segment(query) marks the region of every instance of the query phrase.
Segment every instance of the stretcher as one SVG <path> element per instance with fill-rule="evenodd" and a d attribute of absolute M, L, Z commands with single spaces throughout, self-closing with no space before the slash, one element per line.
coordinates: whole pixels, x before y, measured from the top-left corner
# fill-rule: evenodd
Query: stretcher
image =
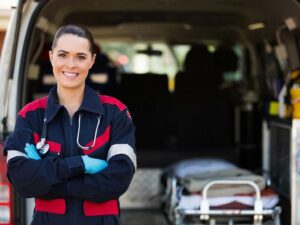
<path fill-rule="evenodd" d="M 185 161 L 185 166 L 179 165 L 168 170 L 164 174 L 165 184 L 162 200 L 164 210 L 171 224 L 178 225 L 202 225 L 207 224 L 211 225 L 222 224 L 235 225 L 233 224 L 276 225 L 280 225 L 280 219 L 281 207 L 278 206 L 279 198 L 277 194 L 270 188 L 266 188 L 264 177 L 253 174 L 252 172 L 240 169 L 231 164 L 226 165 L 223 161 L 220 161 L 223 165 L 215 167 L 215 171 L 211 171 L 212 168 L 204 168 L 204 171 L 199 171 L 195 165 L 203 166 L 203 162 L 195 161 L 190 162 L 195 166 L 187 165 Z M 176 169 L 181 166 L 185 169 L 190 166 L 193 170 L 188 173 Z M 214 164 L 218 163 L 218 160 L 213 160 Z M 218 176 L 213 177 L 208 177 L 213 174 Z M 223 174 L 231 175 L 222 177 Z M 232 172 L 237 170 L 237 174 Z"/>

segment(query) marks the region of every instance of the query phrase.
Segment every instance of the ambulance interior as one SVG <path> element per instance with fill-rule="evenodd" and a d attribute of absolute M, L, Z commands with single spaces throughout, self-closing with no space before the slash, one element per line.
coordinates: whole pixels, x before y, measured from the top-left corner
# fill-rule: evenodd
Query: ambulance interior
<path fill-rule="evenodd" d="M 87 0 L 83 2 L 79 0 L 40 1 L 42 7 L 33 20 L 31 29 L 27 35 L 30 45 L 24 46 L 26 63 L 23 69 L 24 77 L 21 87 L 23 91 L 21 106 L 30 101 L 46 94 L 54 83 L 48 53 L 55 30 L 61 25 L 68 23 L 84 24 L 91 30 L 95 38 L 97 54 L 96 62 L 86 82 L 100 93 L 115 96 L 128 106 L 136 128 L 136 144 L 138 164 L 138 169 L 129 191 L 120 199 L 123 224 L 185 224 L 175 219 L 179 202 L 168 203 L 172 194 L 169 172 L 174 172 L 174 165 L 189 167 L 183 160 L 188 160 L 196 162 L 190 173 L 208 165 L 208 172 L 215 167 L 203 163 L 203 159 L 216 159 L 260 175 L 264 178 L 265 186 L 270 186 L 278 196 L 278 204 L 281 208 L 280 219 L 282 224 L 290 224 L 292 207 L 290 188 L 290 133 L 291 113 L 280 117 L 276 108 L 280 92 L 290 78 L 292 72 L 298 71 L 299 63 L 299 17 L 300 3 L 296 0 L 267 0 L 261 1 L 225 0 L 159 0 L 105 1 Z M 269 152 L 265 153 L 263 129 L 265 123 L 271 137 Z M 222 224 L 252 224 L 252 218 L 250 222 L 241 220 L 225 222 L 221 220 Z M 201 220 L 201 224 L 213 224 L 212 221 Z M 188 221 L 193 224 L 193 219 Z"/>

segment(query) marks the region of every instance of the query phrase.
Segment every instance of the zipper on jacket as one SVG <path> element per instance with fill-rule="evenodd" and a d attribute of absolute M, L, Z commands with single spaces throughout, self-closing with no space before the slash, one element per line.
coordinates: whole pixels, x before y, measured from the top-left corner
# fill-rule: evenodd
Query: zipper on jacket
<path fill-rule="evenodd" d="M 70 148 L 69 153 L 70 151 L 70 156 L 73 156 L 77 154 L 73 152 L 77 150 L 74 148 L 73 142 L 74 138 L 76 139 L 76 136 L 75 138 L 74 135 L 73 127 L 74 129 L 73 119 L 76 115 L 76 113 L 72 116 L 74 117 L 70 117 L 69 114 L 67 114 L 69 118 L 69 131 L 68 129 L 69 135 L 69 144 Z M 72 198 L 70 198 L 70 209 L 71 213 L 70 214 L 72 219 L 73 217 L 73 221 L 72 223 L 73 225 L 77 225 L 76 211 L 74 207 L 76 207 L 76 204 L 74 199 Z"/>

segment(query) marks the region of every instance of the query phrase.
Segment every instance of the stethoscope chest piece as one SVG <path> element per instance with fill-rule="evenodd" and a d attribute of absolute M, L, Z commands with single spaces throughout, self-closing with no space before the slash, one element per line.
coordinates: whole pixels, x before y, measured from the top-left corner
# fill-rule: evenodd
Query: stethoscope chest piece
<path fill-rule="evenodd" d="M 41 141 L 40 141 L 36 144 L 36 148 L 39 152 L 42 156 L 43 155 L 46 154 L 49 150 L 49 144 L 46 143 L 45 139 L 41 139 Z"/>

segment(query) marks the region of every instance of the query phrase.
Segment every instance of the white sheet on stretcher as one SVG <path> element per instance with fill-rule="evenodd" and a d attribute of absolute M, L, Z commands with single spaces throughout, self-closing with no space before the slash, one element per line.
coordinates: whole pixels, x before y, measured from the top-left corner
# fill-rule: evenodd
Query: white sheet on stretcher
<path fill-rule="evenodd" d="M 232 168 L 230 169 L 219 170 L 213 171 L 208 171 L 204 173 L 200 173 L 186 176 L 184 179 L 184 185 L 189 192 L 192 193 L 197 192 L 201 192 L 206 184 L 212 181 L 217 180 L 245 180 L 252 181 L 257 184 L 257 185 L 261 191 L 265 188 L 265 181 L 263 177 L 259 175 L 254 174 L 250 171 L 242 169 L 236 168 Z M 211 186 L 208 192 L 208 196 L 216 197 L 240 194 L 246 194 L 254 192 L 253 187 L 245 184 L 238 184 L 240 185 L 233 184 L 231 185 L 218 184 Z"/>
<path fill-rule="evenodd" d="M 235 202 L 245 205 L 250 206 L 250 207 L 255 205 L 254 204 L 255 199 L 254 194 L 250 194 L 252 195 L 241 195 L 217 197 L 212 197 L 208 198 L 208 200 L 210 207 L 218 207 Z M 202 201 L 202 196 L 198 194 L 188 195 L 190 196 L 183 195 L 180 197 L 178 208 L 181 209 L 200 209 L 201 199 Z M 273 208 L 278 204 L 279 200 L 279 199 L 278 195 L 271 191 L 267 191 L 264 195 L 262 192 L 261 201 L 262 199 L 263 206 L 265 209 L 269 209 Z"/>
<path fill-rule="evenodd" d="M 217 180 L 247 180 L 252 181 L 257 184 L 260 190 L 263 190 L 265 187 L 265 180 L 262 176 L 254 174 L 250 171 L 239 168 L 235 165 L 225 160 L 216 158 L 195 158 L 193 159 L 185 160 L 175 163 L 171 167 L 167 168 L 167 171 L 173 171 L 178 178 L 182 181 L 184 181 L 184 186 L 190 193 L 201 192 L 206 184 L 212 181 Z M 210 188 L 208 195 L 214 197 L 251 193 L 255 190 L 251 186 L 247 185 L 215 185 Z"/>
<path fill-rule="evenodd" d="M 173 170 L 176 176 L 177 177 L 182 178 L 186 177 L 190 175 L 205 173 L 212 171 L 218 171 L 230 169 L 239 168 L 238 167 L 231 163 L 227 161 L 221 159 L 213 158 L 192 158 L 194 159 L 189 159 L 180 161 L 174 164 L 165 170 L 169 171 Z"/>

